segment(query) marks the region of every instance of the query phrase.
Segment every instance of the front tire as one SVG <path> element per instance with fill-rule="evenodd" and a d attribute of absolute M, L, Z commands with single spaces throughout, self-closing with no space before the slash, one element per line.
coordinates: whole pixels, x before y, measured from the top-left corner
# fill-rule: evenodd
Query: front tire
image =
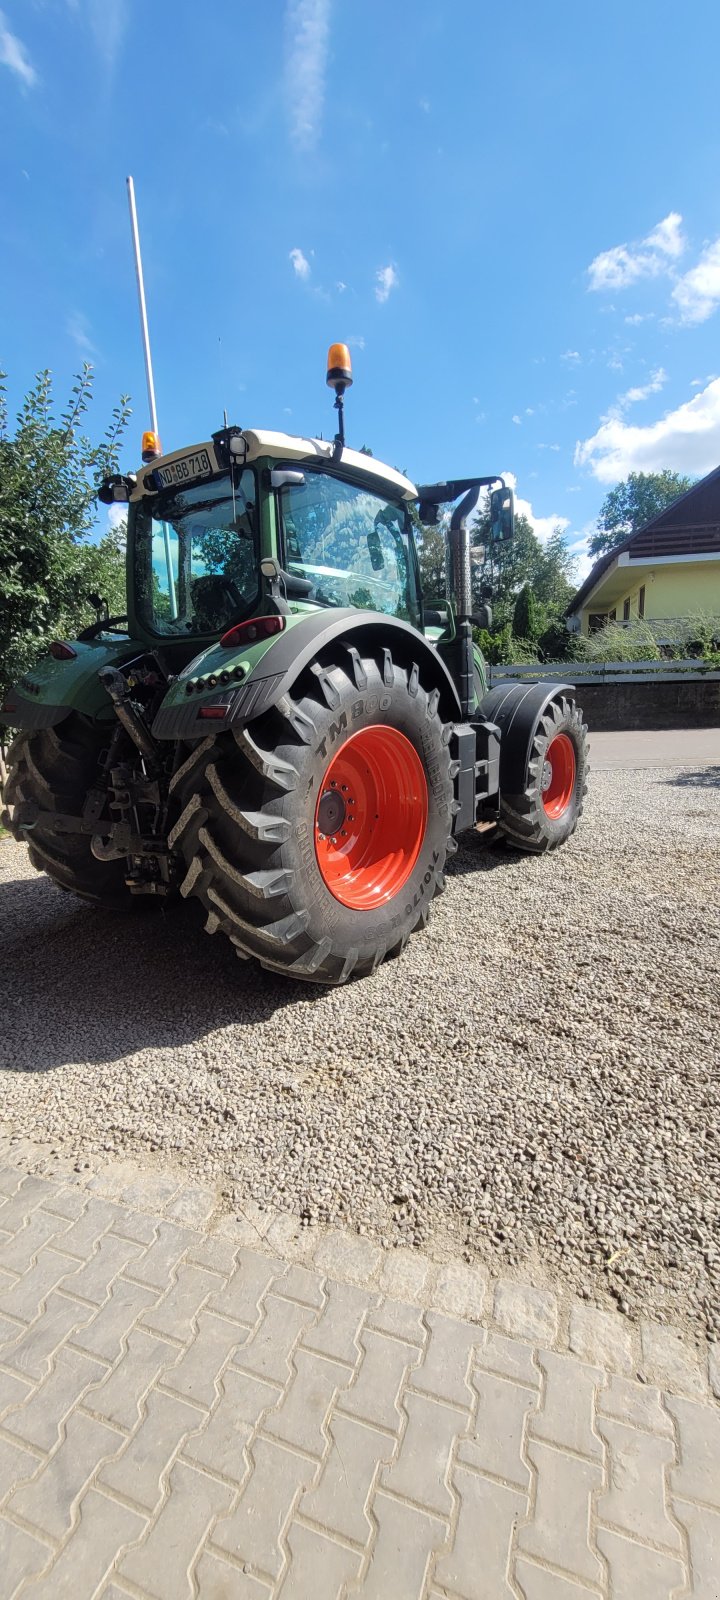
<path fill-rule="evenodd" d="M 445 859 L 455 842 L 451 839 L 453 794 L 450 729 L 439 717 L 437 691 L 424 688 L 418 665 L 396 666 L 387 648 L 363 657 L 353 648 L 340 645 L 316 662 L 277 707 L 255 722 L 194 749 L 171 784 L 183 809 L 169 839 L 182 853 L 188 870 L 180 892 L 200 899 L 207 913 L 207 931 L 226 933 L 240 956 L 257 958 L 265 969 L 332 986 L 372 972 L 386 956 L 401 952 L 411 932 L 427 921 L 431 900 L 443 888 Z"/>
<path fill-rule="evenodd" d="M 542 853 L 556 848 L 567 840 L 575 830 L 582 813 L 589 772 L 589 751 L 586 726 L 575 702 L 562 696 L 548 704 L 538 718 L 530 741 L 526 769 L 526 787 L 521 795 L 500 794 L 499 829 L 513 847 L 533 853 Z"/>

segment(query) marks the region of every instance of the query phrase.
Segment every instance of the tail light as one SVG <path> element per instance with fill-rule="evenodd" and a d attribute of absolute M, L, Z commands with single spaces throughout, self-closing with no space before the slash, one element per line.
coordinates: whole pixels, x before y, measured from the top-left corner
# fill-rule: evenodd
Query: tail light
<path fill-rule="evenodd" d="M 77 658 L 77 651 L 70 645 L 63 641 L 56 640 L 51 642 L 49 649 L 49 653 L 54 659 L 64 661 Z"/>
<path fill-rule="evenodd" d="M 197 714 L 198 719 L 203 720 L 221 720 L 227 715 L 229 708 L 229 704 L 206 704 L 199 708 Z"/>
<path fill-rule="evenodd" d="M 277 614 L 252 619 L 239 624 L 229 630 L 221 637 L 220 642 L 221 647 L 229 649 L 235 649 L 250 645 L 270 637 L 283 631 L 285 624 L 285 616 Z"/>

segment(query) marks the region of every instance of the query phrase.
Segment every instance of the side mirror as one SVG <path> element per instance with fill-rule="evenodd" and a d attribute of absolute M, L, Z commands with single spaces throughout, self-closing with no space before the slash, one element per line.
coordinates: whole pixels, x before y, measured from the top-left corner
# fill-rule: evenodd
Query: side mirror
<path fill-rule="evenodd" d="M 507 487 L 491 491 L 490 500 L 491 542 L 506 542 L 512 540 L 514 536 L 514 500 L 513 491 Z"/>
<path fill-rule="evenodd" d="M 274 489 L 281 488 L 287 485 L 303 486 L 306 481 L 305 474 L 301 471 L 289 469 L 280 469 L 276 468 L 271 470 L 271 487 Z"/>
<path fill-rule="evenodd" d="M 420 500 L 418 508 L 418 514 L 422 524 L 428 526 L 437 526 L 438 520 L 439 508 L 438 503 Z"/>

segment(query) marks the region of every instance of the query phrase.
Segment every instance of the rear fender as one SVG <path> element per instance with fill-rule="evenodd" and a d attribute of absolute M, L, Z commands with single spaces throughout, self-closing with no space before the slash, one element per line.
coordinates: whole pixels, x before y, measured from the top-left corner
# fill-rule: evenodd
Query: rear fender
<path fill-rule="evenodd" d="M 101 721 L 114 722 L 114 711 L 108 696 L 97 676 L 100 669 L 108 665 L 118 666 L 140 654 L 144 647 L 133 640 L 98 637 L 91 641 L 68 641 L 76 653 L 75 659 L 60 662 L 49 656 L 40 659 L 7 695 L 4 707 L 0 713 L 0 721 L 14 728 L 33 731 L 54 726 L 61 722 L 73 711 Z"/>
<path fill-rule="evenodd" d="M 308 614 L 277 637 L 239 687 L 235 685 L 222 691 L 213 688 L 207 696 L 213 705 L 227 705 L 226 717 L 214 729 L 244 725 L 269 711 L 290 691 L 302 672 L 330 645 L 353 646 L 361 654 L 388 648 L 394 662 L 405 667 L 418 664 L 425 686 L 439 691 L 439 711 L 446 721 L 456 721 L 460 715 L 460 705 L 451 676 L 441 659 L 415 628 L 395 618 L 350 608 Z M 179 680 L 155 716 L 152 732 L 156 738 L 192 740 L 206 737 L 211 725 L 199 716 L 204 697 L 178 698 Z"/>
<path fill-rule="evenodd" d="M 500 749 L 500 791 L 506 795 L 519 795 L 524 792 L 527 781 L 527 768 L 533 734 L 539 718 L 551 702 L 561 696 L 575 694 L 572 684 L 541 682 L 526 684 L 515 682 L 505 682 L 495 686 L 482 698 L 478 715 L 499 727 L 501 736 Z"/>

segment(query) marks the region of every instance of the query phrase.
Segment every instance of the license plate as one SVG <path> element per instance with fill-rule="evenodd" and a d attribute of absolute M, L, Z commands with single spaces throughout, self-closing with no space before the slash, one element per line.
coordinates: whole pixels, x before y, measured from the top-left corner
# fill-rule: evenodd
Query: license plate
<path fill-rule="evenodd" d="M 201 450 L 169 463 L 166 467 L 156 469 L 154 473 L 155 480 L 160 488 L 166 488 L 188 482 L 212 474 L 213 468 L 207 450 Z"/>

